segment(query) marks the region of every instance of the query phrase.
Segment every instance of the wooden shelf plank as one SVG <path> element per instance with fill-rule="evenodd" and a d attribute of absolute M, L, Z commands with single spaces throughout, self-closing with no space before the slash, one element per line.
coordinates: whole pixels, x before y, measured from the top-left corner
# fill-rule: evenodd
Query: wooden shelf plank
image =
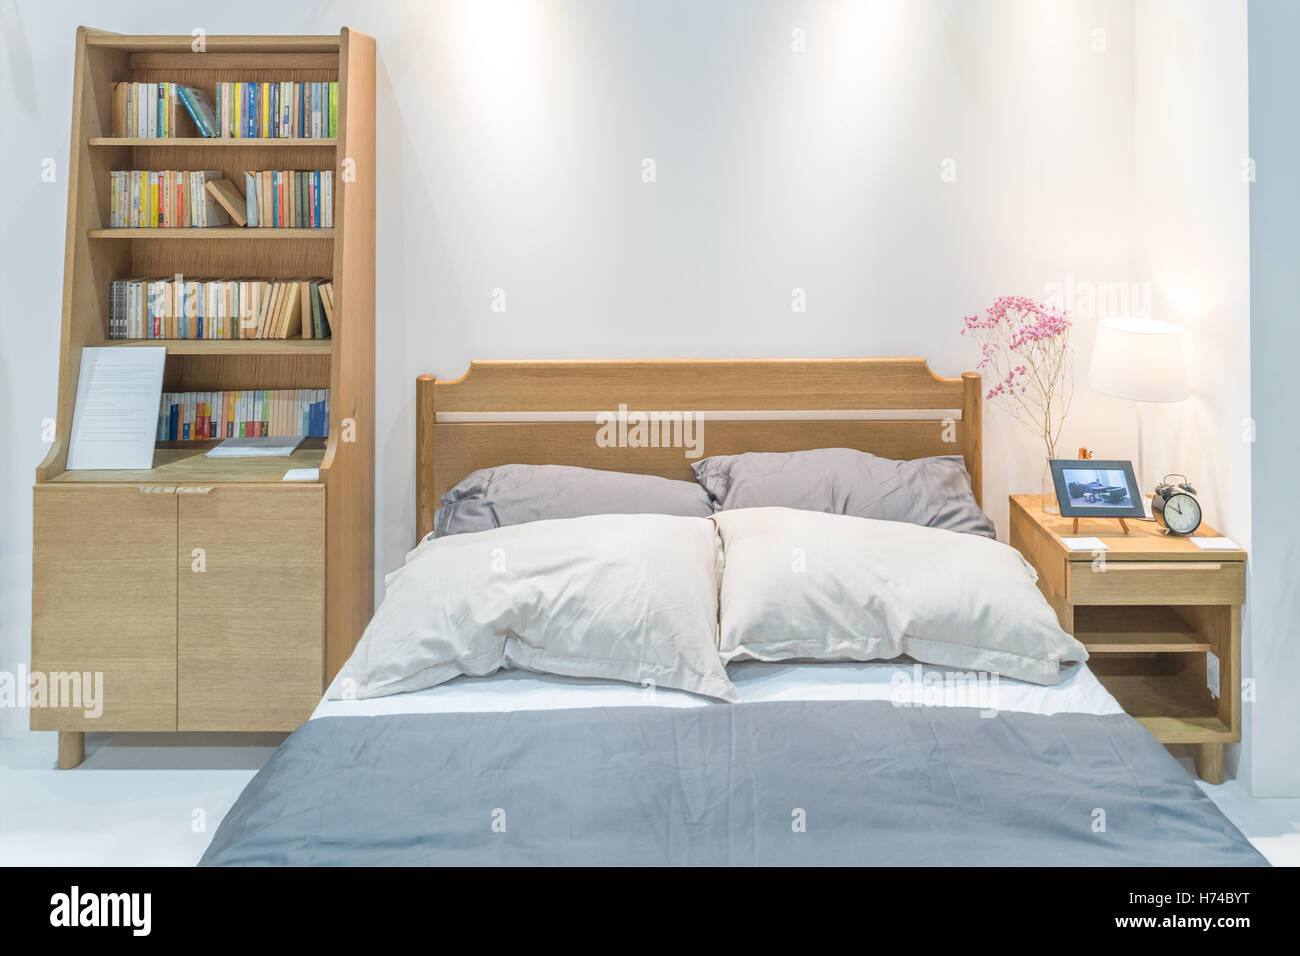
<path fill-rule="evenodd" d="M 334 240 L 334 228 L 270 228 L 214 227 L 199 228 L 173 227 L 169 228 L 101 228 L 88 230 L 88 237 L 92 239 L 185 241 L 189 240 L 208 241 L 227 240 L 264 241 L 314 239 L 321 240 Z"/>
<path fill-rule="evenodd" d="M 205 38 L 205 53 L 225 53 L 234 52 L 273 55 L 278 52 L 339 52 L 341 38 L 337 35 L 210 35 Z M 189 35 L 138 35 L 94 32 L 86 35 L 85 41 L 88 46 L 144 52 L 193 53 L 194 36 Z"/>
<path fill-rule="evenodd" d="M 201 441 L 158 445 L 155 450 L 153 468 L 144 470 L 66 470 L 50 480 L 57 483 L 130 483 L 171 485 L 261 482 L 281 482 L 286 471 L 292 468 L 319 468 L 324 456 L 323 439 L 306 439 L 303 446 L 289 456 L 254 458 L 207 458 L 206 453 L 217 441 Z"/>
<path fill-rule="evenodd" d="M 169 354 L 196 355 L 274 355 L 279 354 L 294 355 L 322 353 L 330 353 L 332 349 L 332 339 L 304 339 L 300 338 L 276 339 L 189 340 L 185 339 L 110 339 L 97 343 L 95 347 L 165 347 Z"/>
<path fill-rule="evenodd" d="M 1075 609 L 1074 635 L 1091 653 L 1205 652 L 1211 650 L 1210 641 L 1170 607 L 1078 605 Z"/>
<path fill-rule="evenodd" d="M 1170 717 L 1140 717 L 1136 718 L 1159 742 L 1167 744 L 1223 743 L 1239 741 L 1239 735 L 1232 734 L 1227 726 L 1215 716 L 1178 718 Z"/>
<path fill-rule="evenodd" d="M 268 138 L 188 137 L 166 138 L 110 137 L 98 136 L 88 138 L 88 144 L 93 147 L 220 147 L 228 148 L 271 147 L 310 147 L 333 148 L 337 145 L 337 138 Z"/>

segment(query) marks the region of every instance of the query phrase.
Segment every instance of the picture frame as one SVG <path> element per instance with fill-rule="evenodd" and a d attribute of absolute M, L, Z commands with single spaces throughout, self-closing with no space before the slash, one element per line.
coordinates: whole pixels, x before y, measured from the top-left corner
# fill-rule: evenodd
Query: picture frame
<path fill-rule="evenodd" d="M 1050 459 L 1050 466 L 1058 504 L 1062 517 L 1085 518 L 1145 518 L 1145 505 L 1135 474 L 1132 462 L 1127 460 L 1071 459 Z"/>

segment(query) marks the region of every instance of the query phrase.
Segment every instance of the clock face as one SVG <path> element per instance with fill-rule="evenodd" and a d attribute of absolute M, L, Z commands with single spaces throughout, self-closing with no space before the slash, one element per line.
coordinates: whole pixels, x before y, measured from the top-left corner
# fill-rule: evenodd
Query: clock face
<path fill-rule="evenodd" d="M 1201 521 L 1201 512 L 1200 507 L 1196 499 L 1189 495 L 1180 492 L 1171 496 L 1165 503 L 1163 510 L 1164 521 L 1170 531 L 1179 534 L 1189 534 L 1196 530 Z"/>

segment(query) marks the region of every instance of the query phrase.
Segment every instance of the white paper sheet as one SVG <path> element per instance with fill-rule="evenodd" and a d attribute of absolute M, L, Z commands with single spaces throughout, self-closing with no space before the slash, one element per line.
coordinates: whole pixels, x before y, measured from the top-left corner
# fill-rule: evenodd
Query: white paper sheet
<path fill-rule="evenodd" d="M 1074 538 L 1062 538 L 1061 540 L 1067 548 L 1072 551 L 1103 551 L 1108 550 L 1108 545 L 1099 538 L 1095 537 L 1078 537 Z"/>
<path fill-rule="evenodd" d="M 81 359 L 67 467 L 71 470 L 128 469 L 152 469 L 157 431 L 166 348 L 162 347 L 99 347 L 83 349 Z"/>
<path fill-rule="evenodd" d="M 292 454 L 303 441 L 303 436 L 255 436 L 253 437 L 234 437 L 225 439 L 206 453 L 206 457 L 221 458 L 266 457 L 286 456 Z"/>
<path fill-rule="evenodd" d="M 282 480 L 285 481 L 319 481 L 319 468 L 295 468 L 287 470 Z"/>
<path fill-rule="evenodd" d="M 1189 539 L 1196 545 L 1203 550 L 1240 550 L 1239 546 L 1229 538 L 1223 537 L 1200 537 L 1194 536 Z"/>

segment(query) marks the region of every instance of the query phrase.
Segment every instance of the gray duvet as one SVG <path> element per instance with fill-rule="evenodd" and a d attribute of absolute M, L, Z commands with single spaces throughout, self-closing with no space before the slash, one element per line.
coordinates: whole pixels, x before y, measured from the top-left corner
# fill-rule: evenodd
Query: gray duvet
<path fill-rule="evenodd" d="M 687 709 L 649 707 L 503 713 L 330 717 L 310 721 L 289 737 L 247 787 L 215 834 L 201 864 L 410 865 L 563 864 L 1146 865 L 1262 865 L 1265 861 L 1157 741 L 1129 716 L 999 714 L 991 719 L 970 708 L 898 708 L 883 701 L 746 703 Z"/>

